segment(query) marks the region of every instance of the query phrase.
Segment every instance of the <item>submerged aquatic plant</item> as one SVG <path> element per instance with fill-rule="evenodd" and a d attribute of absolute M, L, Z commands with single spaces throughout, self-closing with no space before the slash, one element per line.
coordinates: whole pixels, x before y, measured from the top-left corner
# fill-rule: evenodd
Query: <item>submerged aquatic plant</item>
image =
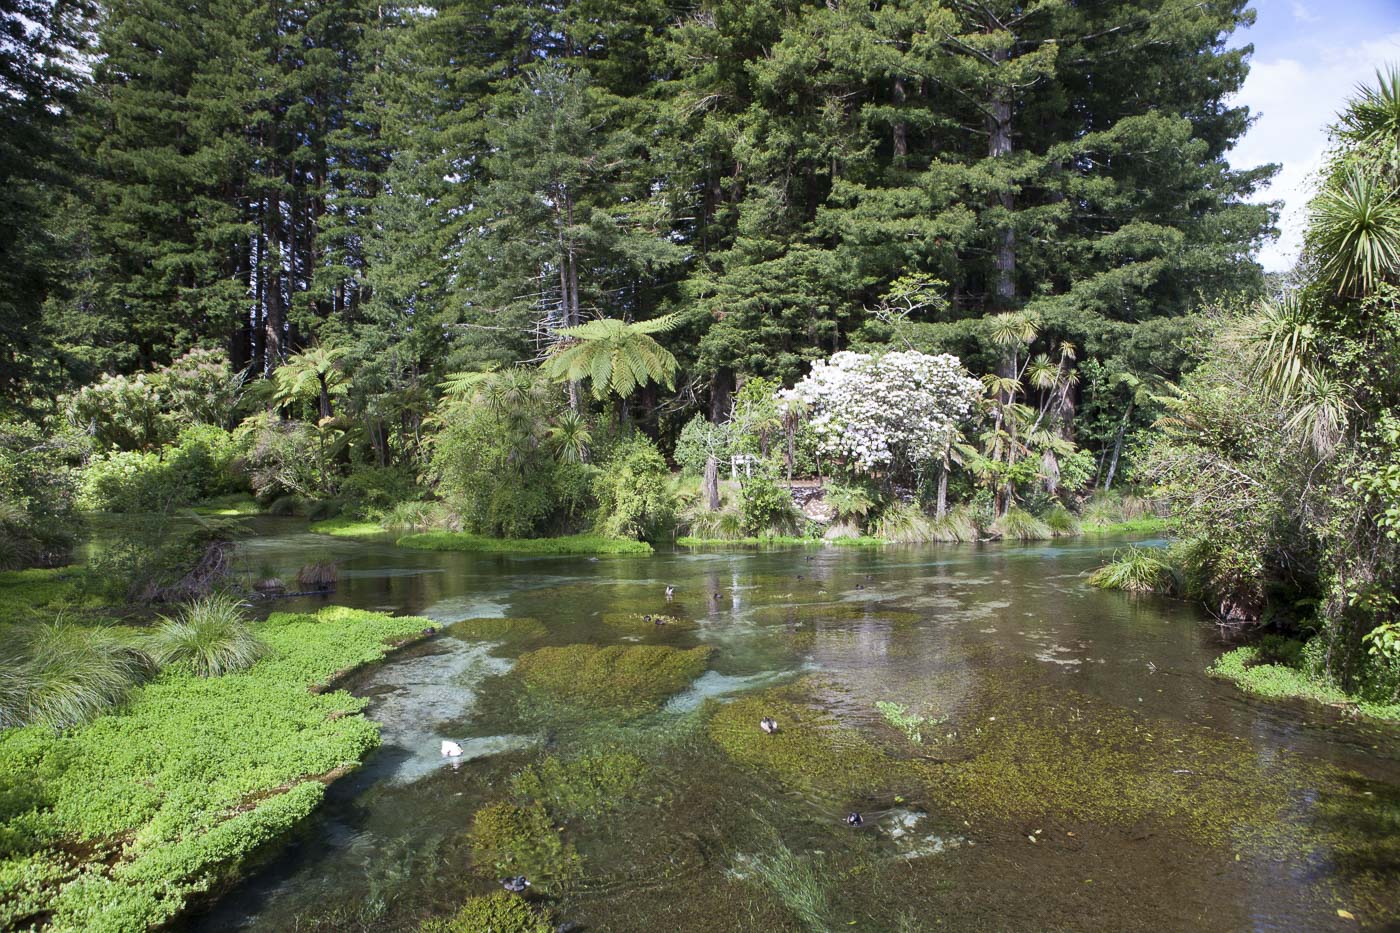
<path fill-rule="evenodd" d="M 804 859 L 785 845 L 770 828 L 771 848 L 765 853 L 742 858 L 738 867 L 732 870 L 736 876 L 760 883 L 769 889 L 800 922 L 809 931 L 825 931 L 831 929 L 829 900 L 823 882 L 823 874 L 812 859 Z"/>
<path fill-rule="evenodd" d="M 561 884 L 578 875 L 581 863 L 578 852 L 561 838 L 542 804 L 537 801 L 521 806 L 502 801 L 490 804 L 477 811 L 473 818 L 471 832 L 474 859 L 478 869 L 491 876 L 524 874 L 537 888 Z"/>
<path fill-rule="evenodd" d="M 563 700 L 615 712 L 642 713 L 654 710 L 665 700 L 685 687 L 705 670 L 712 648 L 700 647 L 684 650 L 668 646 L 646 645 L 600 647 L 586 643 L 568 646 L 542 648 L 519 657 L 516 670 L 528 686 L 543 690 Z"/>
<path fill-rule="evenodd" d="M 928 717 L 912 713 L 905 705 L 887 701 L 876 701 L 875 706 L 885 720 L 905 734 L 910 741 L 916 744 L 921 744 L 923 740 L 921 730 L 923 725 L 929 721 Z"/>
<path fill-rule="evenodd" d="M 470 897 L 452 917 L 429 920 L 419 928 L 419 933 L 554 933 L 555 926 L 545 914 L 539 912 L 523 898 L 499 890 L 489 895 Z"/>
<path fill-rule="evenodd" d="M 617 750 L 602 750 L 566 758 L 552 754 L 514 774 L 511 780 L 512 791 L 518 796 L 543 803 L 555 816 L 579 816 L 612 810 L 627 801 L 646 775 L 648 765 L 641 757 L 630 752 Z"/>
<path fill-rule="evenodd" d="M 218 676 L 247 668 L 268 652 L 267 646 L 254 635 L 244 613 L 244 602 L 225 593 L 188 603 L 175 618 L 164 617 L 161 626 L 152 638 L 154 658 L 161 664 L 186 663 L 198 677 Z"/>
<path fill-rule="evenodd" d="M 1177 575 L 1172 566 L 1160 558 L 1154 550 L 1140 547 L 1130 547 L 1115 553 L 1111 562 L 1093 572 L 1087 580 L 1090 585 L 1104 589 L 1115 589 L 1137 592 L 1171 593 L 1176 587 Z"/>
<path fill-rule="evenodd" d="M 0 666 L 0 728 L 30 725 L 46 726 L 57 731 L 87 723 L 122 701 L 131 688 L 146 678 L 153 670 L 152 660 L 121 633 L 102 627 L 82 626 L 62 619 L 7 633 Z"/>

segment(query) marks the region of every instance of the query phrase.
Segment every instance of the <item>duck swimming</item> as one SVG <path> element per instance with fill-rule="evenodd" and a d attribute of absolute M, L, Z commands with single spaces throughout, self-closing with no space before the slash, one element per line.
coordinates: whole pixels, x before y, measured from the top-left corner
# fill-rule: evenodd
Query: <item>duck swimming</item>
<path fill-rule="evenodd" d="M 760 720 L 760 726 L 761 730 L 768 734 L 774 734 L 778 732 L 779 728 L 776 720 L 770 717 L 765 717 Z"/>
<path fill-rule="evenodd" d="M 460 757 L 463 753 L 462 747 L 454 741 L 448 740 L 443 740 L 440 747 L 442 756 L 452 758 Z"/>
<path fill-rule="evenodd" d="M 863 819 L 859 813 L 852 811 L 846 818 L 847 825 L 855 827 L 863 824 Z"/>
<path fill-rule="evenodd" d="M 668 585 L 665 589 L 665 595 L 667 599 L 673 598 L 674 594 L 674 586 Z"/>
<path fill-rule="evenodd" d="M 523 893 L 531 884 L 523 874 L 519 876 L 505 878 L 501 880 L 502 887 L 507 891 L 513 893 Z"/>

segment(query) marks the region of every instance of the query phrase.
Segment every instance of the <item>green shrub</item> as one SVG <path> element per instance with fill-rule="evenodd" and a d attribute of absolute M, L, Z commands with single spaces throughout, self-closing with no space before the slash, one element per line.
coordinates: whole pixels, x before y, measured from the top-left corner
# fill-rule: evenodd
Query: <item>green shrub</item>
<path fill-rule="evenodd" d="M 77 466 L 87 449 L 87 441 L 68 429 L 48 430 L 29 423 L 0 421 L 0 570 L 60 564 L 67 561 L 80 521 L 75 509 L 77 496 Z"/>
<path fill-rule="evenodd" d="M 1111 562 L 1092 573 L 1088 579 L 1090 585 L 1104 589 L 1118 589 L 1133 592 L 1171 593 L 1177 588 L 1177 575 L 1173 567 L 1160 557 L 1160 552 L 1145 548 L 1131 547 L 1115 553 Z"/>
<path fill-rule="evenodd" d="M 132 687 L 144 679 L 152 670 L 151 659 L 133 645 L 129 637 L 109 629 L 89 627 L 61 620 L 5 633 L 0 680 L 0 728 L 36 725 L 58 731 L 87 723 L 122 701 Z"/>
<path fill-rule="evenodd" d="M 1080 533 L 1079 522 L 1071 512 L 1061 504 L 1056 503 L 1043 513 L 1040 517 L 1054 537 L 1074 536 Z"/>
<path fill-rule="evenodd" d="M 743 515 L 745 535 L 752 536 L 793 534 L 799 529 L 802 517 L 787 487 L 779 483 L 775 474 L 766 467 L 762 467 L 741 480 L 741 507 Z"/>
<path fill-rule="evenodd" d="M 152 638 L 151 654 L 159 664 L 186 664 L 199 677 L 217 676 L 247 668 L 267 652 L 267 646 L 255 636 L 245 615 L 242 601 L 228 594 L 218 594 L 185 605 L 174 619 L 162 617 L 163 621 Z"/>
<path fill-rule="evenodd" d="M 598 473 L 592 487 L 597 501 L 597 528 L 601 533 L 613 537 L 657 540 L 669 534 L 675 522 L 676 504 L 665 459 L 650 440 L 637 436 L 618 445 Z"/>
<path fill-rule="evenodd" d="M 417 481 L 416 471 L 406 466 L 381 467 L 361 465 L 356 467 L 340 483 L 336 494 L 345 502 L 346 510 L 353 516 L 361 518 L 374 518 L 382 515 L 403 503 L 411 502 L 421 497 L 421 491 Z"/>

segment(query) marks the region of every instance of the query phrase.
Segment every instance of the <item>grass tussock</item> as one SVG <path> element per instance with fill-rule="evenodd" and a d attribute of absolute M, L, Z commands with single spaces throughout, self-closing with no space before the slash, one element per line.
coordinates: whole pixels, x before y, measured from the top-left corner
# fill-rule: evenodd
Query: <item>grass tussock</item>
<path fill-rule="evenodd" d="M 121 703 L 131 689 L 153 673 L 153 660 L 126 634 L 108 627 L 87 626 L 61 620 L 24 626 L 5 632 L 3 653 L 0 657 L 0 727 L 38 726 L 58 731 L 86 724 Z"/>
<path fill-rule="evenodd" d="M 936 536 L 937 529 L 934 521 L 916 505 L 899 503 L 887 507 L 874 522 L 872 528 L 875 536 L 889 543 L 899 544 L 922 543 L 944 540 Z"/>
<path fill-rule="evenodd" d="M 1103 589 L 1112 589 L 1143 593 L 1149 592 L 1167 594 L 1177 590 L 1177 574 L 1174 568 L 1160 556 L 1160 551 L 1147 548 L 1132 547 L 1116 552 L 1110 563 L 1093 572 L 1087 580 L 1090 585 Z"/>
<path fill-rule="evenodd" d="M 306 590 L 328 591 L 334 588 L 338 581 L 338 564 L 333 561 L 317 561 L 305 565 L 298 571 L 296 579 L 299 586 Z"/>
<path fill-rule="evenodd" d="M 979 529 L 971 509 L 962 503 L 949 509 L 942 518 L 932 518 L 934 540 L 943 542 L 966 543 L 976 541 L 979 537 Z"/>
<path fill-rule="evenodd" d="M 1005 514 L 994 521 L 990 529 L 994 534 L 1005 540 L 1028 541 L 1047 540 L 1055 536 L 1052 527 L 1044 520 L 1023 509 L 1012 507 Z"/>
<path fill-rule="evenodd" d="M 243 601 L 229 595 L 219 594 L 187 604 L 174 619 L 163 617 L 162 623 L 152 638 L 152 655 L 160 665 L 177 664 L 187 665 L 198 677 L 212 677 L 246 669 L 267 653 L 267 645 L 255 636 L 245 615 Z"/>

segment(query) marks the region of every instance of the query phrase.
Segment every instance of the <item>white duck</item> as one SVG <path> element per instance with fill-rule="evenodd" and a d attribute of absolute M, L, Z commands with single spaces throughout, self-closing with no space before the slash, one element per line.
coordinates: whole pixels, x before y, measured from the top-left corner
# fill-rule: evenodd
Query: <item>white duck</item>
<path fill-rule="evenodd" d="M 442 756 L 450 758 L 456 758 L 462 756 L 463 750 L 461 746 L 454 741 L 448 740 L 443 740 L 441 744 L 441 752 Z"/>

